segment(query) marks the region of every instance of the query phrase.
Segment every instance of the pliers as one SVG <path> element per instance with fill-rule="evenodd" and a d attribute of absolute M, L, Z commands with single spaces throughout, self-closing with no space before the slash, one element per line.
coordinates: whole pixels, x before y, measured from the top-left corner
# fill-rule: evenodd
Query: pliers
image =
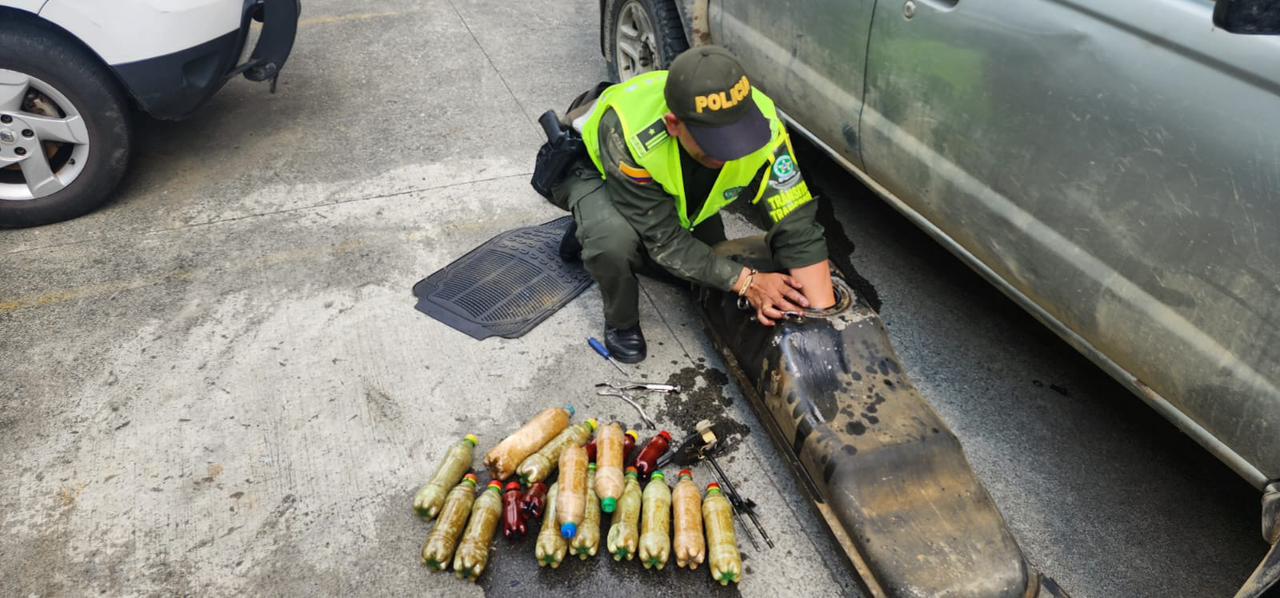
<path fill-rule="evenodd" d="M 603 382 L 595 386 L 603 389 L 596 392 L 598 396 L 613 396 L 623 399 L 635 409 L 650 429 L 657 429 L 656 423 L 643 409 L 627 391 L 632 390 L 641 390 L 657 392 L 665 394 L 679 392 L 680 388 L 674 385 L 642 383 L 621 383 Z"/>
<path fill-rule="evenodd" d="M 653 383 L 633 382 L 616 383 L 612 382 L 603 382 L 596 385 L 597 388 L 604 387 L 608 387 L 615 390 L 624 391 L 642 390 L 656 392 L 664 394 L 674 393 L 678 393 L 682 390 L 678 385 L 660 384 Z"/>

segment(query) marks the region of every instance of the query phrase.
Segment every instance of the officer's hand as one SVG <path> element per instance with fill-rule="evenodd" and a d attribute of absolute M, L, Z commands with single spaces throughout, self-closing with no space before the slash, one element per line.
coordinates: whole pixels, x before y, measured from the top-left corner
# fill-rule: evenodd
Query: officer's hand
<path fill-rule="evenodd" d="M 810 305 L 800 290 L 802 286 L 800 282 L 789 276 L 778 273 L 757 273 L 747 291 L 746 296 L 751 305 L 756 308 L 756 319 L 764 326 L 774 326 L 775 321 L 785 318 L 785 312 L 798 312 Z"/>

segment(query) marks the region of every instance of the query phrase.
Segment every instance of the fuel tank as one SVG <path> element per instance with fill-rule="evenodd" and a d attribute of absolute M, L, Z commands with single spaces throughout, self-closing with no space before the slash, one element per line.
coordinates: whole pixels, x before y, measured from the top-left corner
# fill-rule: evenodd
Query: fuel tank
<path fill-rule="evenodd" d="M 877 314 L 835 273 L 837 305 L 767 328 L 754 321 L 754 310 L 740 308 L 736 294 L 698 288 L 696 298 L 713 340 L 763 424 L 804 481 L 818 507 L 874 596 L 1066 596 L 1055 584 L 1030 568 L 990 496 L 971 470 L 957 438 L 911 382 Z M 716 246 L 716 252 L 765 271 L 772 269 L 763 237 L 727 241 Z"/>

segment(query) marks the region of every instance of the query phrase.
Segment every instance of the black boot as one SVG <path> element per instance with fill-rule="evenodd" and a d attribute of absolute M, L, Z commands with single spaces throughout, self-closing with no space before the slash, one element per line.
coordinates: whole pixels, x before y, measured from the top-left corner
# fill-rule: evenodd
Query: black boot
<path fill-rule="evenodd" d="M 576 221 L 570 223 L 564 235 L 561 240 L 559 248 L 559 254 L 563 261 L 571 263 L 581 261 L 582 246 L 576 236 L 578 228 Z"/>
<path fill-rule="evenodd" d="M 611 355 L 618 362 L 629 364 L 635 364 L 644 360 L 647 354 L 647 346 L 639 324 L 632 327 L 623 329 L 607 327 L 605 333 L 605 344 Z"/>

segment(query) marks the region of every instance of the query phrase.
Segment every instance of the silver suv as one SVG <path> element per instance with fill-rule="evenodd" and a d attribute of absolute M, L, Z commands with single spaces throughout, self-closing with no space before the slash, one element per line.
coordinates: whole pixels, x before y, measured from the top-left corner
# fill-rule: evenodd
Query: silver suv
<path fill-rule="evenodd" d="M 760 0 L 601 0 L 602 52 L 618 80 L 662 66 L 690 44 L 714 43 L 731 49 L 798 130 L 989 281 L 1265 493 L 1264 534 L 1273 546 L 1280 537 L 1280 172 L 1280 6 L 1263 0 L 904 0 L 828 0 L 782 4 Z M 1280 553 L 1272 547 L 1270 576 L 1280 577 Z"/>

